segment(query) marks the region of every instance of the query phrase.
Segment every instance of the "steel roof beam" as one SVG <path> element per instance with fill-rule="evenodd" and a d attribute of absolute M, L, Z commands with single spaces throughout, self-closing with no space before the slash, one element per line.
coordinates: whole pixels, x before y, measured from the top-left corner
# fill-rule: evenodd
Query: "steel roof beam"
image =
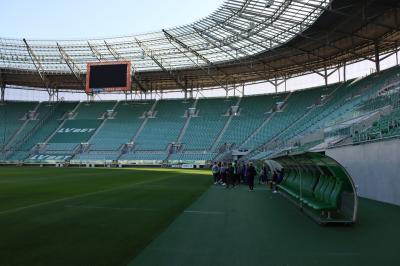
<path fill-rule="evenodd" d="M 228 47 L 233 50 L 238 51 L 238 49 L 225 42 L 225 41 L 218 38 L 206 32 L 201 32 L 198 28 L 194 28 L 199 35 L 206 40 L 225 53 L 229 55 L 236 61 L 243 63 L 243 61 L 239 58 L 233 56 L 220 46 L 215 45 L 216 44 L 212 41 L 215 41 Z M 263 79 L 267 80 L 267 76 L 262 75 L 258 72 L 254 72 L 254 74 L 255 74 Z M 240 52 L 250 58 L 255 57 L 244 52 Z M 245 62 L 244 66 L 251 70 L 254 70 L 246 63 Z M 267 65 L 265 62 L 261 62 L 262 64 Z M 260 61 L 261 60 L 255 59 L 256 61 Z M 269 66 L 272 68 L 272 66 L 268 65 Z M 205 38 L 205 36 L 207 37 L 209 38 Z"/>
<path fill-rule="evenodd" d="M 295 60 L 289 57 L 286 58 L 286 59 L 299 66 L 307 70 L 319 75 L 323 75 L 318 72 L 312 69 L 307 67 L 305 64 L 301 64 Z M 265 50 L 273 52 L 279 55 L 280 53 L 273 48 L 265 46 L 265 45 L 258 43 L 252 40 L 250 36 L 246 39 L 248 40 L 254 44 L 259 46 L 265 49 Z M 244 34 L 235 32 L 227 28 L 223 25 L 221 23 L 221 27 L 223 27 L 227 30 L 234 34 L 236 34 L 242 38 L 246 38 L 247 37 L 242 35 Z M 271 41 L 267 36 L 261 36 L 264 38 Z M 276 40 L 272 40 L 275 42 L 280 43 L 280 42 Z M 300 51 L 303 52 L 304 54 L 304 51 Z"/>
<path fill-rule="evenodd" d="M 327 59 L 316 54 L 312 51 L 308 51 L 294 46 L 292 45 L 286 44 L 287 46 L 292 48 L 300 52 L 313 55 L 313 56 L 318 58 L 322 60 L 326 60 Z M 274 50 L 274 48 L 268 47 L 262 44 L 260 44 L 260 42 L 253 41 L 252 38 L 254 36 L 251 36 L 247 37 L 247 41 L 248 40 L 254 44 L 259 46 L 267 50 Z M 263 35 L 265 34 L 260 34 L 255 37 L 259 37 L 263 40 L 267 39 L 266 40 L 275 42 L 281 45 L 285 44 L 275 39 L 272 39 L 267 36 Z M 224 24 L 226 25 L 222 27 L 228 26 L 236 29 L 240 31 L 243 31 L 243 29 L 238 27 L 238 26 L 230 24 Z M 241 34 L 228 29 L 226 30 L 228 30 L 235 34 Z"/>
<path fill-rule="evenodd" d="M 307 39 L 319 44 L 328 46 L 344 53 L 349 53 L 353 55 L 364 59 L 364 60 L 368 60 L 374 62 L 375 62 L 373 59 L 369 58 L 348 49 L 344 49 L 339 47 L 335 45 L 330 42 L 324 42 L 315 38 L 309 36 L 302 33 L 293 33 L 297 36 Z M 291 30 L 287 30 L 290 32 L 291 32 Z"/>
<path fill-rule="evenodd" d="M 275 27 L 281 30 L 286 30 L 291 33 L 301 37 L 306 38 L 324 45 L 327 45 L 335 49 L 339 50 L 343 52 L 348 52 L 353 54 L 353 55 L 361 57 L 366 60 L 373 61 L 374 63 L 374 60 L 370 58 L 366 57 L 363 57 L 363 56 L 349 50 L 345 50 L 334 45 L 330 43 L 325 43 L 316 39 L 306 35 L 300 32 L 295 32 L 289 29 L 285 29 L 277 25 L 275 25 Z M 251 19 L 254 20 L 254 18 L 247 17 L 247 19 Z M 260 21 L 258 21 L 256 22 L 262 23 L 264 23 Z M 351 35 L 353 35 L 350 33 L 346 33 Z M 340 32 L 338 33 L 342 33 L 344 32 Z M 293 46 L 290 47 L 294 48 Z M 275 42 L 277 41 L 275 40 L 274 40 Z"/>
<path fill-rule="evenodd" d="M 173 69 L 168 70 L 164 67 L 162 63 L 153 55 L 153 51 L 151 50 L 138 39 L 136 37 L 135 40 L 137 44 L 147 56 L 151 58 L 161 69 L 169 75 L 182 90 L 186 90 L 187 89 L 185 85 L 180 80 L 179 76 L 176 75 L 172 70 Z"/>
<path fill-rule="evenodd" d="M 45 73 L 45 71 L 40 61 L 30 46 L 27 42 L 25 38 L 24 37 L 23 41 L 25 45 L 29 55 L 36 69 L 36 70 L 40 77 L 46 88 L 48 90 L 49 82 L 44 73 Z"/>
<path fill-rule="evenodd" d="M 124 59 L 115 49 L 104 40 L 104 42 L 106 46 L 107 49 L 116 60 L 120 60 Z M 147 92 L 147 88 L 146 90 L 143 85 L 135 76 L 131 71 L 131 76 L 134 82 L 143 92 Z M 131 70 L 132 72 L 132 69 Z"/>
<path fill-rule="evenodd" d="M 189 46 L 184 43 L 176 37 L 172 35 L 165 30 L 163 28 L 163 32 L 169 41 L 170 40 L 171 40 L 179 45 L 183 48 L 185 49 L 196 56 L 196 57 L 201 59 L 203 61 L 209 66 L 213 67 L 215 69 L 219 72 L 226 76 L 228 75 L 222 71 L 209 60 L 204 56 L 199 53 L 195 50 L 193 49 Z"/>
<path fill-rule="evenodd" d="M 105 41 L 107 40 L 104 40 L 104 42 L 106 46 L 107 49 L 116 60 L 121 60 L 122 58 L 118 52 Z"/>
<path fill-rule="evenodd" d="M 57 41 L 57 46 L 61 56 L 71 71 L 72 73 L 78 81 L 83 82 L 81 75 L 82 71 L 81 70 L 75 63 L 72 59 L 60 45 Z"/>
<path fill-rule="evenodd" d="M 226 85 L 223 85 L 221 81 L 216 79 L 216 78 L 207 71 L 204 67 L 200 65 L 188 56 L 187 56 L 185 51 L 183 51 L 178 47 L 174 44 L 172 42 L 175 42 L 188 52 L 189 52 L 202 59 L 207 63 L 207 61 L 211 64 L 207 64 L 207 66 L 211 66 L 218 71 L 221 71 L 216 67 L 209 61 L 201 55 L 197 53 L 198 52 L 192 49 L 176 38 L 168 33 L 167 31 L 163 30 L 164 33 L 169 40 L 170 40 L 172 45 L 177 49 L 193 63 L 200 69 L 216 83 L 222 88 L 226 89 Z M 226 74 L 222 72 L 227 79 L 229 78 Z"/>
<path fill-rule="evenodd" d="M 93 54 L 97 59 L 99 61 L 101 61 L 103 56 L 102 55 L 93 45 L 92 46 L 88 40 L 87 43 L 90 49 Z"/>

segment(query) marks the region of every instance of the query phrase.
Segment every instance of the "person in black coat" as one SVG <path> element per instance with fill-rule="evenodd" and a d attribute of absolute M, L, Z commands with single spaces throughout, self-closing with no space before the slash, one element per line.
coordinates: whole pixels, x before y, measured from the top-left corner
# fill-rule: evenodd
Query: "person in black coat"
<path fill-rule="evenodd" d="M 248 179 L 249 191 L 254 191 L 254 179 L 257 174 L 256 170 L 253 164 L 254 163 L 250 163 L 250 164 L 248 168 Z"/>
<path fill-rule="evenodd" d="M 233 187 L 235 186 L 234 175 L 234 168 L 232 164 L 230 163 L 227 168 L 226 171 L 226 177 L 227 181 L 226 184 L 226 188 L 228 188 L 232 186 Z"/>

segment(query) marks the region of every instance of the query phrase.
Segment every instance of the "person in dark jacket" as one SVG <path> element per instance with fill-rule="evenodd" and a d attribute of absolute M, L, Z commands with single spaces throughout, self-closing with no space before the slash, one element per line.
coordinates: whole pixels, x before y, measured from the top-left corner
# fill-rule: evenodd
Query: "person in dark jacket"
<path fill-rule="evenodd" d="M 277 185 L 281 183 L 283 181 L 284 177 L 284 168 L 279 169 L 281 170 L 277 170 L 277 175 L 276 182 L 275 191 L 279 190 L 278 189 Z"/>
<path fill-rule="evenodd" d="M 229 163 L 227 168 L 226 169 L 226 188 L 234 187 L 234 168 L 232 164 L 230 163 Z"/>
<path fill-rule="evenodd" d="M 223 186 L 227 185 L 226 184 L 226 166 L 225 168 L 224 163 L 221 163 L 221 165 L 219 169 L 220 169 L 220 180 L 219 184 Z"/>
<path fill-rule="evenodd" d="M 273 193 L 277 193 L 277 189 L 276 184 L 277 186 L 278 175 L 277 170 L 273 170 L 272 181 L 272 187 Z"/>
<path fill-rule="evenodd" d="M 261 171 L 260 175 L 259 176 L 258 184 L 265 184 L 267 181 L 267 166 L 265 165 L 263 165 Z"/>
<path fill-rule="evenodd" d="M 243 170 L 243 180 L 245 184 L 248 184 L 248 171 L 249 165 L 247 162 L 245 165 L 244 163 Z"/>
<path fill-rule="evenodd" d="M 248 166 L 247 176 L 248 174 L 248 179 L 249 191 L 254 191 L 254 179 L 257 174 L 256 170 L 253 164 L 254 163 L 250 163 L 249 168 Z"/>
<path fill-rule="evenodd" d="M 219 167 L 215 161 L 214 163 L 211 170 L 212 170 L 213 178 L 215 186 L 217 183 L 218 185 L 219 175 Z"/>
<path fill-rule="evenodd" d="M 240 178 L 239 169 L 237 161 L 234 161 L 232 165 L 233 167 L 233 182 L 234 186 L 239 185 L 240 183 Z"/>

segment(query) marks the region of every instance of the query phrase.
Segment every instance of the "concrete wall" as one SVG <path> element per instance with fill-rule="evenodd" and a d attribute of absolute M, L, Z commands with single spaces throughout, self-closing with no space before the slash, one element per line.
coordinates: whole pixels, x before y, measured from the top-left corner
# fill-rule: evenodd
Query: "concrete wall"
<path fill-rule="evenodd" d="M 325 154 L 336 160 L 343 165 L 352 177 L 357 187 L 358 195 L 364 197 L 393 204 L 400 205 L 400 139 L 389 140 L 352 146 L 345 146 L 327 150 Z"/>

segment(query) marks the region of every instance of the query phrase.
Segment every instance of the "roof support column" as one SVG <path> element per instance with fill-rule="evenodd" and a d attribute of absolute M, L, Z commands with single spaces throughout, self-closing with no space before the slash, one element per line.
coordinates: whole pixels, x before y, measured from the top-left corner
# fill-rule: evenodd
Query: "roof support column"
<path fill-rule="evenodd" d="M 376 41 L 375 44 L 375 58 L 376 72 L 379 73 L 380 73 L 380 61 L 379 50 L 378 41 Z"/>
<path fill-rule="evenodd" d="M 225 97 L 228 98 L 229 89 L 228 88 L 228 81 L 226 82 L 225 93 L 226 93 Z"/>
<path fill-rule="evenodd" d="M 346 63 L 347 65 L 346 60 L 343 64 L 343 81 L 346 82 Z"/>
<path fill-rule="evenodd" d="M 87 94 L 87 103 L 89 103 L 94 101 L 94 95 L 92 92 L 91 94 Z"/>
<path fill-rule="evenodd" d="M 284 90 L 286 93 L 287 89 L 287 79 L 285 75 L 284 80 Z"/>
<path fill-rule="evenodd" d="M 396 65 L 399 65 L 398 52 L 398 46 L 396 42 L 395 52 L 396 60 Z"/>
<path fill-rule="evenodd" d="M 244 98 L 245 94 L 245 85 L 243 82 L 242 87 L 242 95 Z"/>
<path fill-rule="evenodd" d="M 1 103 L 4 103 L 5 99 L 5 95 L 6 85 L 5 83 L 1 83 Z"/>
<path fill-rule="evenodd" d="M 328 85 L 328 79 L 327 68 L 325 64 L 324 69 L 324 75 L 325 87 L 329 86 Z"/>

